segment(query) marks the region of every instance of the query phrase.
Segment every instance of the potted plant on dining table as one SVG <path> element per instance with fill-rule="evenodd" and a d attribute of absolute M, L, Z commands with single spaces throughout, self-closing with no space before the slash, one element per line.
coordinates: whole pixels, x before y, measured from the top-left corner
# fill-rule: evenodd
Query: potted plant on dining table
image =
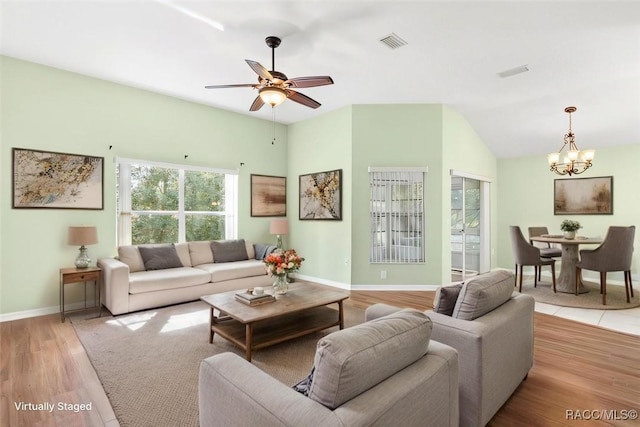
<path fill-rule="evenodd" d="M 298 270 L 305 259 L 298 255 L 294 249 L 283 250 L 281 249 L 277 249 L 273 252 L 264 258 L 264 262 L 268 273 L 276 278 L 273 285 L 275 294 L 285 294 L 288 289 L 287 275 Z"/>
<path fill-rule="evenodd" d="M 572 220 L 564 220 L 561 224 L 560 228 L 564 233 L 564 238 L 570 240 L 574 239 L 577 231 L 582 227 L 578 221 Z"/>

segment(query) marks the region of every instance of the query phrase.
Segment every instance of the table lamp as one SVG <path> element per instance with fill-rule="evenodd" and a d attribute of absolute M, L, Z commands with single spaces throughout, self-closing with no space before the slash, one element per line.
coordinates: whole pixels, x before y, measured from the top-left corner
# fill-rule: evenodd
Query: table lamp
<path fill-rule="evenodd" d="M 68 244 L 76 246 L 80 245 L 79 254 L 75 261 L 76 268 L 88 268 L 91 261 L 87 253 L 87 249 L 85 245 L 98 244 L 97 228 L 94 226 L 70 226 L 68 229 Z"/>
<path fill-rule="evenodd" d="M 270 234 L 274 234 L 277 235 L 277 245 L 276 245 L 278 249 L 283 249 L 282 236 L 288 234 L 288 219 L 276 219 L 271 221 L 270 226 Z"/>

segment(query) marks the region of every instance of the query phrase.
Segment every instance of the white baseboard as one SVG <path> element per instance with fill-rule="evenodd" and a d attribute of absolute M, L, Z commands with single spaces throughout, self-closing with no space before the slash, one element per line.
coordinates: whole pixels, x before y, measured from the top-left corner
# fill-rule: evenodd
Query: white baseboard
<path fill-rule="evenodd" d="M 2 322 L 22 319 L 60 313 L 60 305 L 53 306 L 40 308 L 15 312 L 10 313 L 0 314 L 0 323 Z M 65 306 L 65 311 L 79 309 L 84 308 L 84 302 L 76 302 L 78 303 L 69 304 Z"/>
<path fill-rule="evenodd" d="M 330 281 L 325 279 L 298 274 L 297 273 L 292 277 L 312 282 L 347 290 L 362 291 L 436 291 L 441 286 L 432 285 L 410 284 L 349 284 L 340 282 Z"/>

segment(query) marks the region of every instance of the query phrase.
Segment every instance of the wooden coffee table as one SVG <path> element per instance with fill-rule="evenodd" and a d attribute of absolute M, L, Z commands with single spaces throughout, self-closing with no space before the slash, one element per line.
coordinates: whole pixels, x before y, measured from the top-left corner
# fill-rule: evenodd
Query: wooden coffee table
<path fill-rule="evenodd" d="M 215 332 L 245 350 L 246 360 L 251 361 L 252 351 L 263 348 L 335 326 L 344 327 L 343 301 L 350 296 L 347 292 L 336 291 L 325 287 L 302 282 L 291 283 L 288 292 L 283 295 L 278 295 L 275 302 L 254 306 L 244 304 L 235 300 L 235 291 L 209 295 L 200 298 L 210 306 L 209 342 L 212 343 Z M 337 304 L 337 310 L 327 306 Z M 216 316 L 214 310 L 219 310 L 219 316 Z"/>

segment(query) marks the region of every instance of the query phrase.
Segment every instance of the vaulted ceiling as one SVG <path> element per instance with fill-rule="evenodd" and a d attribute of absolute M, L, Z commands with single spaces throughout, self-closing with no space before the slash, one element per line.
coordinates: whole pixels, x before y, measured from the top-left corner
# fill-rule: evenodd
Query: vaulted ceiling
<path fill-rule="evenodd" d="M 0 50 L 2 54 L 269 120 L 293 123 L 353 104 L 442 103 L 462 113 L 498 158 L 547 153 L 558 150 L 569 124 L 565 106 L 577 106 L 572 122 L 577 144 L 581 149 L 640 143 L 640 2 L 590 1 L 439 1 L 180 1 L 176 0 L 84 1 L 1 1 Z M 316 110 L 288 101 L 272 110 L 267 105 L 257 112 L 247 111 L 257 93 L 251 87 L 207 90 L 204 85 L 257 83 L 257 76 L 244 60 L 253 59 L 271 70 L 271 52 L 263 39 L 271 34 L 283 39 L 276 51 L 276 69 L 289 76 L 330 75 L 336 84 L 298 90 L 323 104 Z M 408 44 L 393 50 L 379 40 L 394 33 Z M 525 65 L 528 71 L 504 78 L 497 73 Z"/>

